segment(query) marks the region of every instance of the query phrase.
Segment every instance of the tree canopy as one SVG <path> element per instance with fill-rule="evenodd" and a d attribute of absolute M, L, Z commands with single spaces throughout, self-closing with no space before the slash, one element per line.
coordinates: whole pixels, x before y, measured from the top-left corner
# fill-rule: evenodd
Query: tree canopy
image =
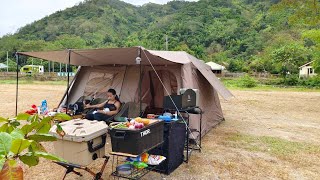
<path fill-rule="evenodd" d="M 14 34 L 9 34 L 0 38 L 0 62 L 5 60 L 7 50 L 12 54 L 16 51 L 36 51 L 51 50 L 112 47 L 124 47 L 141 45 L 149 49 L 165 50 L 165 37 L 168 36 L 168 50 L 183 50 L 205 61 L 214 61 L 227 66 L 230 71 L 247 71 L 279 73 L 297 73 L 298 67 L 308 61 L 315 60 L 316 67 L 320 60 L 319 1 L 315 0 L 273 0 L 269 1 L 261 0 L 200 0 L 196 2 L 172 1 L 164 5 L 149 3 L 142 6 L 136 6 L 117 0 L 86 0 L 78 5 L 55 13 L 21 28 Z M 27 59 L 22 63 L 28 63 Z"/>

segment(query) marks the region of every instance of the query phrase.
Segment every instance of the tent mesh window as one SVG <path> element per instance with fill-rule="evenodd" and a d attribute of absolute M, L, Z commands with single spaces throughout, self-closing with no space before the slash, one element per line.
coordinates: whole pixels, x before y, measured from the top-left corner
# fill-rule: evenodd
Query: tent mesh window
<path fill-rule="evenodd" d="M 96 98 L 101 97 L 105 97 L 106 95 L 107 90 L 111 87 L 113 79 L 119 74 L 117 73 L 99 72 L 91 72 L 88 79 L 84 92 L 84 95 L 87 96 L 91 96 L 95 95 Z"/>

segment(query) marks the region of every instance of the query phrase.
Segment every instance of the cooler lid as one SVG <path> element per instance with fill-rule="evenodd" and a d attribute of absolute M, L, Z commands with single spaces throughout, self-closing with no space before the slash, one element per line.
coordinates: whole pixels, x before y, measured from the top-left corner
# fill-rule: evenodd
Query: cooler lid
<path fill-rule="evenodd" d="M 93 120 L 93 121 L 85 119 L 76 119 L 68 121 L 59 124 L 65 132 L 65 134 L 64 138 L 59 135 L 58 135 L 56 131 L 57 127 L 56 125 L 52 126 L 49 133 L 55 136 L 59 139 L 78 142 L 88 141 L 107 133 L 107 131 L 108 125 L 103 121 L 99 121 Z"/>

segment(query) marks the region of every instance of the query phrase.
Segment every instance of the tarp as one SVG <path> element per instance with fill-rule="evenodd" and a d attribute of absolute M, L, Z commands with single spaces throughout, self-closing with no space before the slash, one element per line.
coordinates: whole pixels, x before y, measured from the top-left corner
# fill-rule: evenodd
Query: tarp
<path fill-rule="evenodd" d="M 135 60 L 138 54 L 139 47 L 132 47 L 130 48 L 116 48 L 100 49 L 80 50 L 72 49 L 72 50 L 54 51 L 32 52 L 19 52 L 18 54 L 24 55 L 28 56 L 47 60 L 57 62 L 68 64 L 69 56 L 69 51 L 70 51 L 70 65 L 85 66 L 108 65 L 112 64 L 121 65 L 132 65 L 136 64 Z M 160 57 L 152 57 L 152 64 L 157 65 L 173 64 L 176 62 L 171 62 Z M 142 53 L 142 59 L 144 59 L 148 56 L 152 56 L 148 51 L 142 48 Z M 146 65 L 150 62 L 146 61 L 142 61 L 142 64 Z"/>

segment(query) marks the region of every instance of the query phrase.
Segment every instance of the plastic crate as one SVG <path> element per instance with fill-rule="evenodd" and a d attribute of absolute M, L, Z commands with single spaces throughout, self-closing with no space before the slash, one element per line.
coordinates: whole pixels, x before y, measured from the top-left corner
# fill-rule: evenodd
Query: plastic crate
<path fill-rule="evenodd" d="M 115 152 L 119 152 L 131 154 L 135 155 L 139 155 L 162 143 L 163 141 L 163 135 L 164 121 L 159 120 L 139 130 L 119 129 L 116 128 L 110 129 L 111 142 L 112 146 L 112 151 Z"/>

